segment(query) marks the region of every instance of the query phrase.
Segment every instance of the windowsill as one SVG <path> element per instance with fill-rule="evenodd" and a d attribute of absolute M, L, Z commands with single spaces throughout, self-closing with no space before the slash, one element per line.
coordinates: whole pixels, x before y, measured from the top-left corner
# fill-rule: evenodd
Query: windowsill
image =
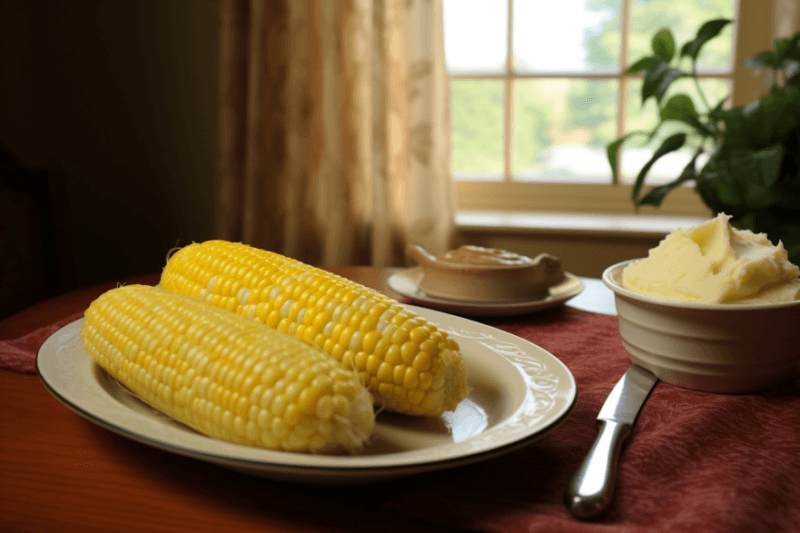
<path fill-rule="evenodd" d="M 691 227 L 706 221 L 712 217 L 699 217 L 643 214 L 642 215 L 583 213 L 539 212 L 487 211 L 469 210 L 457 212 L 455 219 L 457 229 L 475 232 L 495 232 L 561 235 L 601 236 L 606 237 L 639 239 L 644 238 L 662 238 L 675 229 Z"/>

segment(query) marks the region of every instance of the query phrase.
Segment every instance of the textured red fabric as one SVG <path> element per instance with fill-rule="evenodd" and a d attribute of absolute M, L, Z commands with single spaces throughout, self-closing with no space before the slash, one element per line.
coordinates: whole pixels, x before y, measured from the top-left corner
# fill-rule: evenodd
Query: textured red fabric
<path fill-rule="evenodd" d="M 753 395 L 716 395 L 682 389 L 663 383 L 657 384 L 644 407 L 623 450 L 615 495 L 608 512 L 593 522 L 581 522 L 571 517 L 562 503 L 563 490 L 597 435 L 596 417 L 608 394 L 630 363 L 621 342 L 616 317 L 583 312 L 567 307 L 521 317 L 495 318 L 480 321 L 524 338 L 551 352 L 570 368 L 578 385 L 578 401 L 572 414 L 560 427 L 519 451 L 471 465 L 385 482 L 380 489 L 369 486 L 339 489 L 359 512 L 367 511 L 383 516 L 399 513 L 448 531 L 460 530 L 494 532 L 652 532 L 800 532 L 800 379 L 796 377 L 774 389 Z M 47 337 L 61 327 L 83 315 L 78 314 L 18 339 L 0 342 L 0 367 L 23 372 L 35 372 L 35 353 Z M 311 508 L 329 504 L 329 487 L 285 487 L 288 492 L 303 491 Z"/>
<path fill-rule="evenodd" d="M 0 369 L 9 370 L 22 373 L 35 374 L 36 370 L 35 361 L 37 352 L 46 339 L 62 327 L 84 316 L 81 312 L 17 338 L 8 340 L 0 340 Z"/>
<path fill-rule="evenodd" d="M 492 532 L 614 531 L 619 532 L 657 531 L 748 532 L 800 531 L 800 381 L 796 378 L 764 393 L 745 395 L 718 395 L 687 390 L 659 382 L 646 403 L 623 450 L 614 499 L 608 511 L 594 522 L 581 522 L 571 517 L 563 504 L 562 491 L 588 451 L 597 434 L 596 417 L 609 392 L 630 364 L 621 342 L 617 318 L 566 308 L 520 318 L 484 320 L 488 324 L 518 335 L 548 350 L 570 368 L 578 385 L 578 402 L 570 418 L 555 430 L 522 450 L 474 465 L 427 475 L 418 488 L 403 493 L 388 503 L 390 507 L 451 528 Z"/>

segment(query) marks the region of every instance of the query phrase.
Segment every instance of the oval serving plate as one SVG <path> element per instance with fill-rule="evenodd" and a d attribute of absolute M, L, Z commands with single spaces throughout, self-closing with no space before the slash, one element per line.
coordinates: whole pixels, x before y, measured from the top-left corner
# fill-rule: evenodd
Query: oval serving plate
<path fill-rule="evenodd" d="M 432 310 L 408 305 L 409 309 L 443 328 L 460 344 L 467 369 L 470 393 L 455 411 L 436 418 L 420 418 L 386 412 L 379 413 L 373 438 L 362 454 L 353 456 L 327 456 L 275 451 L 241 445 L 210 438 L 153 410 L 120 385 L 95 363 L 84 349 L 80 337 L 81 319 L 62 328 L 45 341 L 37 356 L 37 366 L 41 381 L 55 397 L 82 417 L 111 431 L 151 446 L 256 476 L 300 483 L 356 483 L 376 481 L 476 462 L 518 449 L 550 432 L 569 416 L 577 399 L 576 383 L 569 369 L 552 354 L 521 338 L 476 322 Z"/>

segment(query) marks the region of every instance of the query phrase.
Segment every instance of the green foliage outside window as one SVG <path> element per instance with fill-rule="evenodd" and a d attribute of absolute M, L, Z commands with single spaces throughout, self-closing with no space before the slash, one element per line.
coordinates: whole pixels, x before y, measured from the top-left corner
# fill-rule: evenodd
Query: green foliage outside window
<path fill-rule="evenodd" d="M 503 174 L 503 127 L 504 113 L 503 109 L 504 93 L 503 82 L 494 80 L 453 80 L 451 84 L 451 97 L 453 144 L 452 170 L 456 174 L 464 173 Z"/>
<path fill-rule="evenodd" d="M 574 79 L 569 85 L 562 106 L 564 112 L 554 117 L 552 97 L 526 89 L 524 81 L 515 92 L 515 101 L 511 103 L 515 124 L 512 152 L 513 169 L 535 168 L 552 142 L 550 131 L 568 132 L 580 130 L 592 132 L 587 145 L 601 151 L 616 135 L 615 124 L 618 84 Z M 451 98 L 453 141 L 453 174 L 502 175 L 504 166 L 504 89 L 502 80 L 452 80 L 451 85 Z M 680 9 L 676 8 L 675 0 L 632 0 L 630 52 L 632 58 L 649 51 L 652 32 L 665 25 L 675 28 L 677 37 L 688 36 L 699 21 L 715 16 L 732 15 L 733 0 L 699 0 L 680 3 Z M 620 35 L 619 30 L 619 0 L 587 0 L 590 10 L 611 14 L 603 22 L 585 32 L 583 45 L 586 52 L 586 68 L 609 71 L 619 68 Z M 707 44 L 701 65 L 724 67 L 728 56 L 730 40 Z M 630 129 L 648 129 L 655 124 L 658 111 L 654 104 L 643 109 L 638 106 L 630 108 L 635 112 L 625 126 Z M 666 136 L 681 130 L 679 125 L 666 128 L 658 134 Z M 512 57 L 515 69 L 525 67 Z M 506 66 L 497 64 L 498 72 L 502 72 Z M 599 175 L 607 169 L 598 169 Z"/>
<path fill-rule="evenodd" d="M 674 0 L 634 0 L 629 41 L 629 55 L 636 58 L 649 52 L 652 35 L 657 29 L 666 26 L 672 27 L 679 39 L 683 36 L 690 37 L 699 21 L 729 13 L 732 8 L 731 0 L 705 0 L 683 3 L 680 9 L 676 9 Z M 589 0 L 588 4 L 593 10 L 611 12 L 613 16 L 597 27 L 586 32 L 584 44 L 587 54 L 587 65 L 589 69 L 618 69 L 620 42 L 618 29 L 620 25 L 619 0 Z M 590 110 L 582 110 L 580 104 L 589 95 L 584 91 L 573 91 L 568 97 L 568 109 L 577 110 L 566 117 L 565 128 L 595 127 L 599 124 L 603 124 L 609 114 L 615 112 L 617 99 L 616 89 L 609 88 L 592 96 L 608 105 Z M 699 67 L 725 68 L 730 52 L 730 39 L 719 39 L 706 47 Z M 627 129 L 649 129 L 655 124 L 658 110 L 654 103 L 642 106 L 638 100 L 626 125 Z M 591 140 L 589 145 L 596 148 L 604 148 L 617 133 L 600 130 Z M 671 125 L 657 134 L 662 138 L 686 129 L 678 125 Z M 675 89 L 694 90 L 690 83 L 677 82 Z"/>
<path fill-rule="evenodd" d="M 659 29 L 652 38 L 651 53 L 637 60 L 626 69 L 629 74 L 643 73 L 644 79 L 641 90 L 641 103 L 654 102 L 659 108 L 658 124 L 649 131 L 633 131 L 606 146 L 612 172 L 617 172 L 619 148 L 631 136 L 643 137 L 657 146 L 651 159 L 645 163 L 637 175 L 633 188 L 634 205 L 659 205 L 665 196 L 676 187 L 691 183 L 712 212 L 727 212 L 739 226 L 767 235 L 775 243 L 782 241 L 793 263 L 800 264 L 800 32 L 790 38 L 776 40 L 773 48 L 745 60 L 744 66 L 769 72 L 770 92 L 744 106 L 725 108 L 727 97 L 710 101 L 699 91 L 700 99 L 693 99 L 688 93 L 668 93 L 678 79 L 698 83 L 696 67 L 703 48 L 733 21 L 726 19 L 712 19 L 700 26 L 695 37 L 678 47 L 670 28 Z M 662 157 L 685 147 L 690 146 L 694 154 L 688 164 L 668 183 L 655 186 L 644 192 L 643 187 L 652 166 Z M 675 123 L 690 127 L 691 136 L 683 132 L 676 133 L 656 142 L 656 133 L 665 125 Z M 708 155 L 708 161 L 702 166 L 698 160 L 701 155 Z M 688 59 L 691 68 L 687 69 L 680 64 Z"/>

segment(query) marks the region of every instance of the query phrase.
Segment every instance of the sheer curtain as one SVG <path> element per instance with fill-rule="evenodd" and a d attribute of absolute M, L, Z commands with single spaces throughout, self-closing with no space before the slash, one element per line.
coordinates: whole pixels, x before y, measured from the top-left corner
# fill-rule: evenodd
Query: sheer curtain
<path fill-rule="evenodd" d="M 221 238 L 244 242 L 318 265 L 350 264 L 403 265 L 405 244 L 419 244 L 436 253 L 452 246 L 455 203 L 450 176 L 449 94 L 444 63 L 441 0 L 220 0 L 220 65 L 218 120 L 217 234 Z"/>

